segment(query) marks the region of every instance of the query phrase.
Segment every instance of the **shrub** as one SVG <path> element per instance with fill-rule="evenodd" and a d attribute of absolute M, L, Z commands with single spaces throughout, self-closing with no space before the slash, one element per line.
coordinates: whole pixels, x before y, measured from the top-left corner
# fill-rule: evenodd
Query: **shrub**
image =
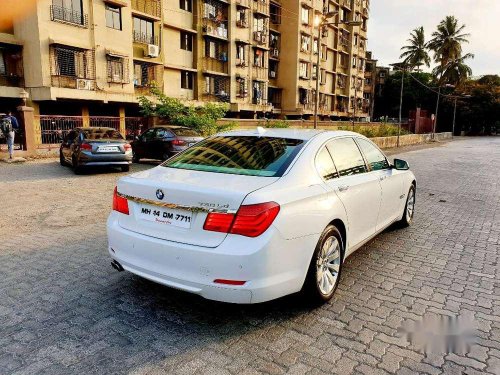
<path fill-rule="evenodd" d="M 178 99 L 165 96 L 161 91 L 156 88 L 152 88 L 151 93 L 158 99 L 156 104 L 144 96 L 139 97 L 139 103 L 142 113 L 147 116 L 156 116 L 166 119 L 170 124 L 174 125 L 185 126 L 196 130 L 205 136 L 232 129 L 235 126 L 231 124 L 225 124 L 221 125 L 216 122 L 224 116 L 230 108 L 227 103 L 208 103 L 203 106 L 198 106 L 186 105 Z"/>

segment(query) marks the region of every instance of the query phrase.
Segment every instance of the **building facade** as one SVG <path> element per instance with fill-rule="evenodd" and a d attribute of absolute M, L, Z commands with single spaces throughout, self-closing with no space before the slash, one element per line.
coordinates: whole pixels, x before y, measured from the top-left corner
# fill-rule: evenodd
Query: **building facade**
<path fill-rule="evenodd" d="M 139 114 L 138 96 L 149 95 L 150 87 L 155 86 L 168 96 L 178 98 L 197 105 L 209 102 L 229 102 L 231 117 L 254 118 L 262 115 L 295 118 L 312 116 L 314 107 L 315 69 L 316 55 L 320 53 L 320 114 L 325 118 L 367 117 L 363 100 L 366 59 L 367 24 L 369 12 L 368 0 L 112 0 L 40 0 L 25 18 L 13 20 L 12 26 L 0 31 L 0 94 L 2 110 L 18 105 L 21 88 L 29 92 L 29 105 L 35 109 L 35 115 L 96 116 L 134 116 Z M 314 19 L 331 10 L 339 13 L 331 22 L 361 21 L 361 26 L 329 25 L 318 42 Z"/>
<path fill-rule="evenodd" d="M 364 87 L 363 94 L 363 112 L 367 113 L 371 121 L 373 117 L 375 99 L 375 89 L 377 77 L 377 60 L 373 58 L 372 52 L 367 50 L 366 54 L 365 77 Z"/>

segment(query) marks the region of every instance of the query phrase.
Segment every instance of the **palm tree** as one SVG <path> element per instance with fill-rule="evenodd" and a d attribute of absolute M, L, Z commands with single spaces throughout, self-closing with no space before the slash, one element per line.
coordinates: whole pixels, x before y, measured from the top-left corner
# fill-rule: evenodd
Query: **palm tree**
<path fill-rule="evenodd" d="M 466 54 L 466 55 L 450 60 L 444 65 L 439 65 L 433 70 L 433 74 L 437 77 L 440 77 L 439 85 L 450 84 L 457 87 L 463 85 L 472 74 L 472 69 L 464 61 L 468 59 L 474 58 L 474 55 L 470 53 Z"/>
<path fill-rule="evenodd" d="M 404 51 L 399 58 L 404 59 L 403 64 L 409 66 L 411 70 L 416 66 L 418 71 L 421 65 L 431 66 L 430 65 L 431 60 L 427 51 L 424 28 L 420 27 L 413 30 L 408 40 L 409 44 L 400 49 Z"/>
<path fill-rule="evenodd" d="M 428 48 L 434 52 L 434 60 L 442 66 L 444 66 L 451 60 L 460 59 L 462 54 L 462 43 L 468 43 L 468 38 L 471 34 L 463 33 L 465 25 L 458 26 L 458 20 L 453 16 L 448 16 L 443 20 L 441 21 L 437 27 L 437 31 L 432 34 L 432 38 L 427 45 Z"/>

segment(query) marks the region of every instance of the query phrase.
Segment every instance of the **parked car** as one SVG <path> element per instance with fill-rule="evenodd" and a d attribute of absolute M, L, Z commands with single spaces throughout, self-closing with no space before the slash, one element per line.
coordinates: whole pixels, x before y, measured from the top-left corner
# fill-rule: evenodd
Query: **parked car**
<path fill-rule="evenodd" d="M 60 162 L 63 166 L 67 165 L 72 166 L 75 173 L 79 173 L 85 166 L 115 166 L 120 167 L 123 172 L 129 171 L 132 160 L 132 150 L 131 146 L 118 131 L 112 128 L 100 127 L 82 128 L 71 129 L 63 139 L 60 148 Z"/>
<path fill-rule="evenodd" d="M 113 210 L 106 222 L 112 266 L 119 271 L 126 270 L 150 280 L 214 300 L 237 303 L 258 303 L 300 291 L 320 303 L 331 299 L 338 284 L 345 259 L 364 244 L 393 223 L 408 227 L 414 218 L 416 179 L 405 161 L 396 159 L 391 164 L 380 149 L 366 137 L 353 132 L 279 129 L 266 130 L 225 132 L 208 138 L 154 168 L 123 177 L 119 180 L 113 196 Z"/>
<path fill-rule="evenodd" d="M 165 160 L 179 152 L 183 151 L 189 147 L 202 140 L 204 138 L 196 131 L 187 127 L 175 126 L 162 126 L 148 129 L 139 136 L 136 140 L 132 142 L 133 158 L 133 162 L 138 162 L 143 158 Z"/>

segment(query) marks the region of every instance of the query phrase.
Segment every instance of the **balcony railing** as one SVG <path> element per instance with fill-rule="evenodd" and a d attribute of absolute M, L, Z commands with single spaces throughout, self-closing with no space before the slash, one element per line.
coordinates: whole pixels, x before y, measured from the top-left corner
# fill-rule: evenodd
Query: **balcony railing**
<path fill-rule="evenodd" d="M 250 0 L 236 0 L 236 5 L 242 7 L 246 8 L 250 8 Z"/>
<path fill-rule="evenodd" d="M 88 27 L 88 16 L 81 11 L 76 11 L 72 9 L 59 6 L 55 5 L 51 5 L 50 10 L 51 20 L 61 22 L 68 23 L 84 27 Z"/>
<path fill-rule="evenodd" d="M 223 59 L 219 58 L 207 57 L 203 57 L 203 69 L 206 71 L 218 72 L 221 73 L 228 74 L 228 65 L 227 58 Z"/>
<path fill-rule="evenodd" d="M 228 22 L 226 21 L 222 21 L 216 22 L 210 19 L 204 19 L 203 21 L 203 25 L 202 30 L 204 34 L 210 36 L 223 39 L 228 39 Z"/>
<path fill-rule="evenodd" d="M 268 14 L 269 16 L 269 4 L 268 0 L 254 0 L 252 3 L 254 12 L 262 14 L 267 16 Z"/>
<path fill-rule="evenodd" d="M 148 44 L 158 45 L 158 38 L 157 36 L 149 35 L 142 33 L 133 31 L 133 40 L 135 43 Z"/>
<path fill-rule="evenodd" d="M 139 12 L 143 13 L 148 14 L 157 18 L 161 18 L 161 0 L 132 0 L 132 9 L 136 10 Z"/>

